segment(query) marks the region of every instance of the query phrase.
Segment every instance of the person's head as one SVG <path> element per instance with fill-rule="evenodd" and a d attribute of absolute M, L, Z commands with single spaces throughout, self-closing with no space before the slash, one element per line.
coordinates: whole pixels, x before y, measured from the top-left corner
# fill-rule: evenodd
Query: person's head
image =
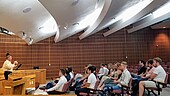
<path fill-rule="evenodd" d="M 152 67 L 153 65 L 153 59 L 150 59 L 147 61 L 148 67 Z"/>
<path fill-rule="evenodd" d="M 157 57 L 153 59 L 153 66 L 155 67 L 159 66 L 162 62 L 162 59 L 158 57 Z"/>
<path fill-rule="evenodd" d="M 105 64 L 101 63 L 100 66 L 101 68 L 105 67 Z"/>
<path fill-rule="evenodd" d="M 90 66 L 87 68 L 87 72 L 88 74 L 93 73 L 96 71 L 96 67 L 94 66 Z"/>
<path fill-rule="evenodd" d="M 59 76 L 62 76 L 66 74 L 66 73 L 65 69 L 60 69 L 59 72 Z"/>
<path fill-rule="evenodd" d="M 8 52 L 6 55 L 6 59 L 10 61 L 12 61 L 12 57 Z"/>
<path fill-rule="evenodd" d="M 122 70 L 122 71 L 126 69 L 127 67 L 127 62 L 126 61 L 122 61 L 118 66 L 120 67 L 118 69 Z"/>
<path fill-rule="evenodd" d="M 72 72 L 72 67 L 70 66 L 67 67 L 68 72 Z"/>
<path fill-rule="evenodd" d="M 87 71 L 87 69 L 89 66 L 93 66 L 90 64 L 88 64 L 84 66 L 85 71 Z"/>
<path fill-rule="evenodd" d="M 145 66 L 145 61 L 141 60 L 139 62 L 140 67 L 141 66 Z"/>
<path fill-rule="evenodd" d="M 116 70 L 118 69 L 118 65 L 121 65 L 119 64 L 121 63 L 117 62 L 113 65 L 113 69 Z"/>
<path fill-rule="evenodd" d="M 106 63 L 104 67 L 108 68 L 108 63 L 107 65 Z"/>
<path fill-rule="evenodd" d="M 113 69 L 113 64 L 111 63 L 108 64 L 108 69 Z"/>
<path fill-rule="evenodd" d="M 67 69 L 66 67 L 65 72 L 66 75 L 69 74 L 68 67 Z"/>

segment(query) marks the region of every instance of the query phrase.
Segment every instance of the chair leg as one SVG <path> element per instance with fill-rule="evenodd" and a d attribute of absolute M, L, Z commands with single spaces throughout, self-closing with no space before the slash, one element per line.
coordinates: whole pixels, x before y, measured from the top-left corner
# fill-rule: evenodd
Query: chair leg
<path fill-rule="evenodd" d="M 150 96 L 150 90 L 147 89 L 148 92 L 148 96 Z"/>
<path fill-rule="evenodd" d="M 151 91 L 155 96 L 159 96 L 152 90 Z"/>
<path fill-rule="evenodd" d="M 160 95 L 160 91 L 158 91 L 158 96 Z"/>

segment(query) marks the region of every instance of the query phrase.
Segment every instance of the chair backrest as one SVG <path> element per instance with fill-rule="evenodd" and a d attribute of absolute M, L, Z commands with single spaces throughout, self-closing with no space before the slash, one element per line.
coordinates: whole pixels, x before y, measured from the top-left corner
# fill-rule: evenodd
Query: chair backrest
<path fill-rule="evenodd" d="M 168 81 L 168 74 L 166 73 L 165 81 L 164 82 L 166 85 L 163 86 L 163 88 L 167 87 Z"/>
<path fill-rule="evenodd" d="M 62 92 L 67 92 L 70 85 L 70 81 L 71 83 L 70 79 L 69 81 L 65 83 L 62 89 Z"/>
<path fill-rule="evenodd" d="M 97 89 L 98 86 L 100 81 L 98 79 L 95 84 L 94 89 Z"/>
<path fill-rule="evenodd" d="M 132 78 L 130 78 L 128 85 L 129 88 L 133 87 L 132 86 Z"/>

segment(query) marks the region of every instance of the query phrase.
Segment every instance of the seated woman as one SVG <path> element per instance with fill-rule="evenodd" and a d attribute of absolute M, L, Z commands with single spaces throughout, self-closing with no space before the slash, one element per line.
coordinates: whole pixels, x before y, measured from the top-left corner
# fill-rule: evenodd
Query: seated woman
<path fill-rule="evenodd" d="M 116 68 L 116 71 L 113 71 L 113 73 L 109 77 L 104 77 L 102 78 L 103 80 L 101 80 L 99 86 L 98 86 L 98 90 L 103 90 L 103 88 L 106 84 L 112 84 L 114 82 L 114 80 L 118 80 L 121 77 L 122 74 L 122 71 L 120 69 L 118 69 L 118 67 L 120 65 L 120 63 L 117 63 L 114 65 L 115 66 L 114 68 Z M 115 69 L 114 70 L 115 70 Z M 103 78 L 104 78 L 104 79 Z"/>
<path fill-rule="evenodd" d="M 81 87 L 82 88 L 78 88 L 75 90 L 75 94 L 78 96 L 80 96 L 80 94 L 78 93 L 83 92 L 87 93 L 88 92 L 88 88 L 94 89 L 97 79 L 95 74 L 96 68 L 95 66 L 90 66 L 89 68 L 88 66 L 87 72 L 89 75 L 87 81 L 88 82 L 84 82 Z"/>
<path fill-rule="evenodd" d="M 103 76 L 98 87 L 98 89 L 103 89 L 104 85 L 104 83 L 109 83 L 110 81 L 118 79 L 118 77 L 121 77 L 118 75 L 121 75 L 121 70 L 118 70 L 118 65 L 121 63 L 118 62 L 114 64 L 112 69 L 110 70 L 113 70 L 109 72 L 111 73 L 107 76 Z"/>
<path fill-rule="evenodd" d="M 59 72 L 60 79 L 59 79 L 58 83 L 53 85 L 54 86 L 48 89 L 45 89 L 45 91 L 49 94 L 56 93 L 55 90 L 62 91 L 62 89 L 64 85 L 67 81 L 66 76 L 65 78 L 65 73 L 66 73 L 64 69 L 60 69 Z"/>
<path fill-rule="evenodd" d="M 122 74 L 118 80 L 114 80 L 113 83 L 107 84 L 104 85 L 103 92 L 98 94 L 102 95 L 100 96 L 108 96 L 108 94 L 110 91 L 117 90 L 121 90 L 121 86 L 122 84 L 128 86 L 131 76 L 129 71 L 127 69 L 127 62 L 124 61 L 123 60 L 119 66 L 119 68 L 122 72 Z"/>

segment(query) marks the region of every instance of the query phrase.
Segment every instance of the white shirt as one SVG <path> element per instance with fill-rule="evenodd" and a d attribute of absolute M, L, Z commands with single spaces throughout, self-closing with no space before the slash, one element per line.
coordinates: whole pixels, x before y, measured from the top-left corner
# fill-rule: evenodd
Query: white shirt
<path fill-rule="evenodd" d="M 101 68 L 100 67 L 99 74 L 104 75 L 108 75 L 109 70 L 105 67 Z"/>
<path fill-rule="evenodd" d="M 99 74 L 102 74 L 104 70 L 102 69 L 104 68 L 100 68 L 99 70 Z"/>
<path fill-rule="evenodd" d="M 47 92 L 56 90 L 61 91 L 62 91 L 62 89 L 64 85 L 67 81 L 68 80 L 64 77 L 66 76 L 61 76 L 57 84 L 53 87 L 47 90 Z"/>
<path fill-rule="evenodd" d="M 70 74 L 71 80 L 74 76 L 72 72 L 68 73 Z"/>
<path fill-rule="evenodd" d="M 119 80 L 118 80 L 120 83 L 128 86 L 129 80 L 131 79 L 131 75 L 129 71 L 126 69 L 122 72 L 122 74 Z M 119 86 L 121 86 L 120 84 Z"/>
<path fill-rule="evenodd" d="M 87 83 L 90 83 L 89 89 L 90 88 L 94 89 L 95 85 L 97 80 L 96 81 L 96 76 L 93 74 L 95 73 L 91 73 L 88 77 Z"/>
<path fill-rule="evenodd" d="M 13 68 L 16 66 L 10 62 L 12 61 L 6 60 L 3 64 L 2 68 L 4 72 L 5 71 L 13 71 Z"/>
<path fill-rule="evenodd" d="M 163 69 L 161 65 L 160 65 L 156 67 L 153 73 L 157 74 L 157 75 L 153 80 L 157 81 L 164 82 L 164 81 L 166 77 L 166 73 L 164 69 Z"/>

